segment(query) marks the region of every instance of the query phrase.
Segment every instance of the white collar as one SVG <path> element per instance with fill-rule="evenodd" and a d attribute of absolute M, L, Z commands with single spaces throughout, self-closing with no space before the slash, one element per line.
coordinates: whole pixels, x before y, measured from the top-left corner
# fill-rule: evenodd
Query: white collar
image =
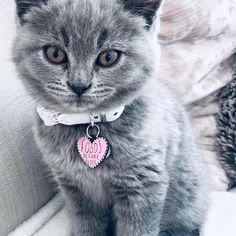
<path fill-rule="evenodd" d="M 39 105 L 36 109 L 38 114 L 40 117 L 44 122 L 46 126 L 53 126 L 59 124 L 61 124 L 69 126 L 81 124 L 87 124 L 91 123 L 91 118 L 90 114 L 84 113 L 74 113 L 68 114 L 64 113 L 62 114 L 52 110 L 47 109 Z M 97 113 L 93 114 L 94 122 L 95 123 L 104 122 L 102 123 L 115 121 L 117 119 L 121 116 L 125 108 L 125 106 L 123 106 L 116 109 L 105 112 L 99 114 Z"/>

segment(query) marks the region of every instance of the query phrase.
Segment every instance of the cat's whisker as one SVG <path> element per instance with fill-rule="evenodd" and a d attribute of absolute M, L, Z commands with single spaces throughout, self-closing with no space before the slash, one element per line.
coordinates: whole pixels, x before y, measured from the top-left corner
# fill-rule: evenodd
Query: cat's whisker
<path fill-rule="evenodd" d="M 47 86 L 46 87 L 46 91 L 49 93 L 56 95 L 56 94 L 61 97 L 65 97 L 76 98 L 77 96 L 70 91 L 68 90 L 63 89 L 63 88 L 51 86 L 49 85 Z"/>
<path fill-rule="evenodd" d="M 49 85 L 50 86 L 45 87 L 50 90 L 64 92 L 68 92 L 62 88 L 58 87 L 54 87 Z"/>
<path fill-rule="evenodd" d="M 77 98 L 77 96 L 75 95 L 69 95 L 71 94 L 67 95 L 53 91 L 49 91 L 51 92 L 49 93 L 59 97 L 68 98 Z"/>
<path fill-rule="evenodd" d="M 113 89 L 104 89 L 100 90 L 97 90 L 92 92 L 91 94 L 94 95 L 107 94 L 113 91 Z"/>
<path fill-rule="evenodd" d="M 94 89 L 101 88 L 105 88 L 110 86 L 106 84 L 96 84 L 98 85 L 94 86 Z"/>
<path fill-rule="evenodd" d="M 60 82 L 56 82 L 52 81 L 54 82 L 50 82 L 46 83 L 49 85 L 53 85 L 60 86 L 65 88 L 68 87 L 64 84 Z"/>
<path fill-rule="evenodd" d="M 109 98 L 109 95 L 107 94 L 102 94 L 97 96 L 95 95 L 90 95 L 91 98 L 96 99 L 100 99 Z"/>

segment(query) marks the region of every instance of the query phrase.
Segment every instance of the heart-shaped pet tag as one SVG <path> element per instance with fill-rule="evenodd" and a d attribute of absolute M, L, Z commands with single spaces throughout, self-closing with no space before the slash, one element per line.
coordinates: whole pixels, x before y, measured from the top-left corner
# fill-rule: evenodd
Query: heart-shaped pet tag
<path fill-rule="evenodd" d="M 86 137 L 82 137 L 84 138 L 79 139 L 77 143 L 78 152 L 85 163 L 87 165 L 91 168 L 95 168 L 104 160 L 107 155 L 109 147 L 106 139 L 102 137 L 99 137 L 92 141 L 90 141 L 90 139 Z"/>

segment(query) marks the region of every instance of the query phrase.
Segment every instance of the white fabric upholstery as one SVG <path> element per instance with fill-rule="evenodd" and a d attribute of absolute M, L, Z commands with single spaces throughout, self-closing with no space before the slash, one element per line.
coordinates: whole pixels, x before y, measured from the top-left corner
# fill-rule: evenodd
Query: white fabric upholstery
<path fill-rule="evenodd" d="M 68 235 L 63 231 L 59 230 L 61 226 L 66 229 L 65 225 L 68 225 L 67 221 L 68 221 L 67 217 L 66 217 L 62 220 L 63 224 L 59 224 L 54 222 L 53 219 L 57 219 L 58 212 L 60 212 L 63 206 L 63 201 L 60 195 L 58 194 L 36 213 L 34 215 L 19 226 L 12 232 L 7 236 L 27 236 L 36 235 L 43 230 L 47 229 L 49 227 L 46 225 L 50 225 L 53 224 L 49 222 L 52 222 L 60 233 L 64 232 L 64 235 Z M 43 235 L 58 236 L 59 236 L 59 234 L 53 233 L 50 234 L 50 229 Z"/>
<path fill-rule="evenodd" d="M 46 167 L 41 163 L 42 158 L 33 140 L 32 133 L 32 128 L 33 102 L 26 94 L 19 80 L 17 79 L 13 64 L 11 61 L 11 43 L 13 39 L 14 27 L 14 1 L 0 0 L 0 48 L 1 53 L 0 62 L 0 235 L 4 236 L 11 231 L 18 225 L 24 221 L 37 211 L 42 206 L 53 196 L 53 185 L 48 183 Z"/>

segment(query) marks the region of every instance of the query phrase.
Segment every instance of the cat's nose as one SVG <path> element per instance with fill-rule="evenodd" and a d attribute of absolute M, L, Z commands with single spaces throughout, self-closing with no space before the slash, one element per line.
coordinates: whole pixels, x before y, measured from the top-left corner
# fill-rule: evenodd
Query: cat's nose
<path fill-rule="evenodd" d="M 91 84 L 90 84 L 87 86 L 82 85 L 84 86 L 78 86 L 73 84 L 68 81 L 67 84 L 67 85 L 73 92 L 79 96 L 81 95 L 87 90 L 91 87 Z"/>

